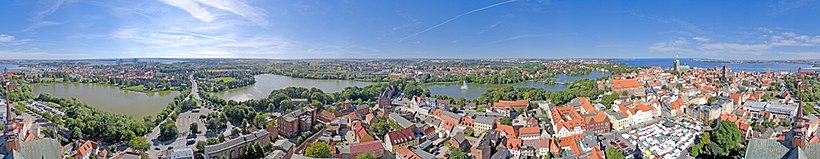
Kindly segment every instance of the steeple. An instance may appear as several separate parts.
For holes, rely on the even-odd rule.
[[[801,74],[801,70],[799,67],[797,73],[795,74],[794,89],[795,87],[794,93],[796,97],[795,100],[798,104],[797,113],[794,117],[791,132],[793,136],[792,137],[791,148],[801,148],[805,146],[806,138],[805,132],[807,131],[807,127],[808,119],[803,117],[803,111],[800,90],[802,86],[802,82],[800,82],[799,77],[800,72]]]

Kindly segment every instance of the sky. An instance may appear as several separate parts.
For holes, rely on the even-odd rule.
[[[0,59],[58,59],[133,58],[157,57],[164,58],[259,58],[282,59],[327,58],[675,58],[703,58],[732,60],[803,59],[820,59],[820,12],[820,2],[813,0],[769,0],[735,1],[695,0],[690,1],[664,0],[583,1],[571,0],[421,0],[405,1],[383,0],[298,0],[294,1],[272,0],[4,0],[0,6]]]

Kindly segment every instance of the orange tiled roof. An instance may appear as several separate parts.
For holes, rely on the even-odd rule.
[[[618,89],[631,88],[640,87],[642,83],[638,82],[638,79],[627,79],[625,80],[614,80],[613,83],[612,89]]]
[[[517,138],[517,133],[515,129],[511,126],[502,124],[496,124],[496,126],[495,130],[506,133],[509,139],[510,138]]]

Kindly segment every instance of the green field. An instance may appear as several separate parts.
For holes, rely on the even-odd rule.
[[[228,82],[235,81],[236,79],[232,77],[219,77],[221,78],[217,78],[215,79],[219,82],[227,83]]]

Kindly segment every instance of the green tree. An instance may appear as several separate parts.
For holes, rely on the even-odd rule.
[[[167,121],[162,123],[160,127],[160,135],[158,139],[164,141],[173,139],[177,137],[178,133],[177,127],[176,126],[174,122],[170,120]]]
[[[503,117],[500,122],[502,124],[507,125],[511,125],[512,123],[512,119],[509,117]]]
[[[720,124],[713,130],[711,138],[713,142],[717,144],[721,147],[728,150],[737,147],[742,138],[741,133],[738,128],[734,123],[730,122],[720,122]]]
[[[605,151],[605,155],[607,159],[625,159],[625,157],[620,150],[614,148],[610,148]]]
[[[264,156],[264,150],[261,145],[255,142],[248,144],[245,145],[244,149],[244,153],[242,154],[242,158],[247,159],[256,159],[263,158]]]
[[[196,134],[200,132],[199,131],[198,123],[191,123],[190,126],[189,130],[192,134]]]
[[[138,137],[133,137],[129,143],[130,147],[136,150],[143,151],[141,152],[147,151],[150,147],[150,145],[145,137],[140,136]]]
[[[465,135],[469,136],[473,136],[474,134],[474,130],[470,127],[469,127],[465,129]]]
[[[356,159],[376,159],[377,157],[377,156],[369,152],[365,152],[365,153],[358,154],[356,157]]]
[[[469,159],[470,157],[464,152],[459,148],[453,146],[449,146],[448,148],[449,152],[449,159]]]
[[[307,147],[305,151],[305,156],[309,157],[318,158],[326,158],[330,157],[330,149],[328,145],[326,143],[322,142],[316,142]]]

